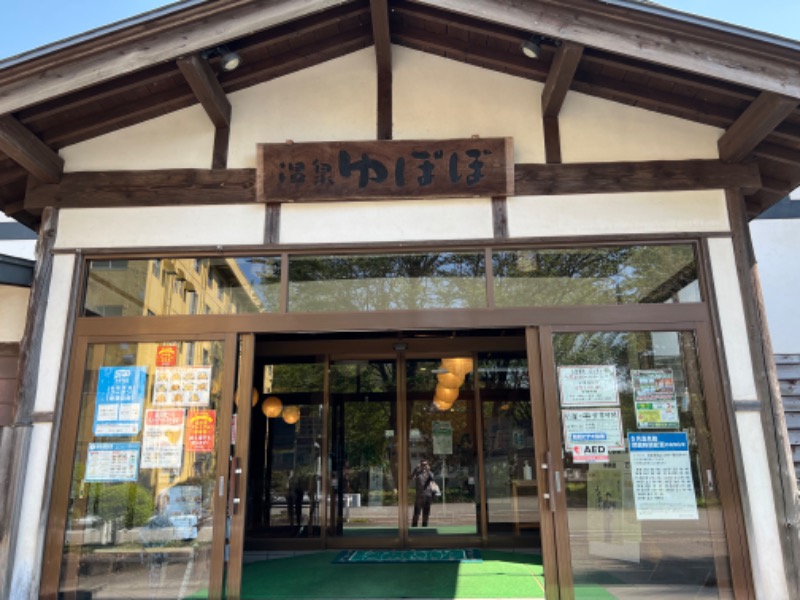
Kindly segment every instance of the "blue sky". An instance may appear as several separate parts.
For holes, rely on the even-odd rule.
[[[158,0],[79,0],[75,3],[62,0],[2,0],[2,11],[3,17],[0,21],[0,58],[8,57],[169,4]],[[800,0],[661,0],[661,5],[793,39],[800,40]]]

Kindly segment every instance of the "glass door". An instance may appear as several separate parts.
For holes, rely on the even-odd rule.
[[[730,564],[720,492],[728,483],[718,478],[716,457],[721,439],[719,417],[708,402],[709,389],[714,390],[713,378],[701,365],[698,337],[694,328],[669,330],[555,331],[543,327],[541,337],[545,399],[551,456],[550,479],[556,514],[556,536],[561,598],[612,597],[623,600],[668,595],[697,598],[733,598],[734,577]]]
[[[222,589],[229,445],[235,336],[196,338],[161,337],[115,341],[79,340],[78,351],[86,360],[73,370],[59,449],[59,476],[55,484],[42,589],[43,596],[112,598],[125,597],[221,597]]]

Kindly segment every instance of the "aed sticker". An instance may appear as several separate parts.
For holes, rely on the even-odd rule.
[[[593,443],[585,443],[581,444],[576,444],[572,445],[572,457],[574,463],[602,463],[609,462],[608,446],[604,444]]]

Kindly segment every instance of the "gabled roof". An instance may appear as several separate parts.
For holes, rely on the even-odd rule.
[[[378,52],[377,69],[386,68],[388,42],[521,77],[545,82],[549,75],[575,91],[722,128],[721,155],[726,162],[758,161],[763,187],[747,197],[749,214],[757,215],[800,185],[800,43],[632,0],[308,0],[301,2],[286,0],[189,0],[0,62],[0,210],[34,226],[40,218],[36,210],[25,210],[23,202],[28,171],[44,181],[58,179],[61,166],[54,150],[197,103],[186,64],[204,50],[225,44],[244,58],[240,69],[222,73],[212,57],[212,76],[226,94],[374,45]],[[535,33],[543,36],[543,56],[536,62],[520,53],[520,43]],[[560,71],[571,60],[573,70]]]

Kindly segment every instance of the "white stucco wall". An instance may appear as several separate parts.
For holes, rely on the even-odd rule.
[[[775,354],[800,354],[800,285],[800,275],[796,267],[797,258],[800,257],[800,219],[761,219],[750,222],[750,229],[756,256],[773,349]]]
[[[21,340],[23,334],[27,312],[27,306],[30,293],[30,289],[26,287],[0,285],[0,343],[6,342],[17,343]]]

